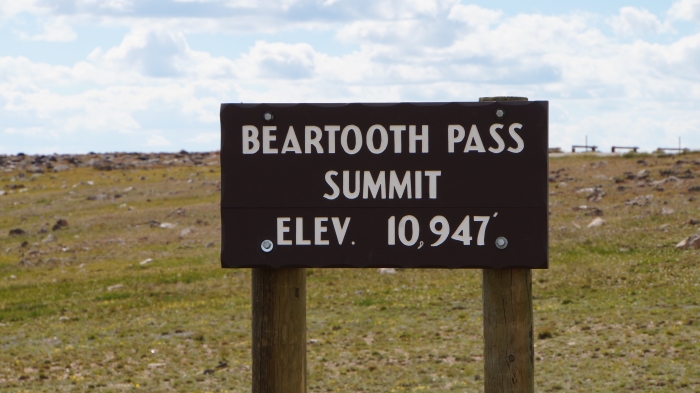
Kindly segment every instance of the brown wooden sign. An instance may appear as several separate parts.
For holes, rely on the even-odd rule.
[[[221,108],[222,144],[222,267],[349,267],[548,268],[548,192],[547,188],[548,102],[527,102],[352,104],[223,104]]]

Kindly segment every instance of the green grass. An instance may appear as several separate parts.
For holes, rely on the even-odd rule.
[[[0,196],[0,392],[133,391],[162,392],[249,392],[251,384],[251,345],[250,270],[241,269],[222,270],[219,265],[220,227],[218,190],[201,182],[219,180],[219,168],[170,166],[150,169],[102,172],[84,168],[17,181],[28,187],[28,192]],[[700,153],[680,156],[630,155],[603,158],[589,154],[551,159],[550,170],[566,169],[550,187],[550,269],[533,271],[536,377],[538,392],[614,392],[619,391],[700,392],[700,253],[696,250],[679,250],[673,246],[699,228],[688,225],[689,218],[700,219],[700,203],[686,191],[700,179],[688,179],[679,184],[664,184],[664,192],[638,186],[631,179],[617,185],[610,178],[647,168],[655,180],[660,179],[659,170],[672,168],[678,160],[700,160]],[[379,275],[375,269],[307,269],[308,392],[477,392],[483,390],[483,348],[480,270],[403,270],[394,275]],[[57,242],[43,243],[46,234],[36,233],[45,222],[52,226],[59,217],[67,220],[70,226],[54,232]],[[572,208],[583,204],[603,210],[604,227],[586,228],[593,218]],[[575,189],[602,184],[606,194],[601,202],[590,202]],[[86,201],[86,197],[104,192],[113,194],[131,186],[135,189],[116,200]],[[626,206],[625,201],[647,193],[655,196],[649,206]],[[174,229],[152,228],[149,220],[178,224]],[[690,169],[700,178],[699,165],[684,163],[677,166],[678,171]],[[0,173],[0,188],[10,184],[15,173]],[[24,228],[26,236],[9,237],[11,228]],[[168,215],[178,207],[186,210],[185,216]],[[205,374],[225,360],[227,367]],[[675,209],[669,216],[661,213],[663,206]],[[184,228],[191,228],[192,234],[179,236]],[[94,180],[94,187],[79,183]]]

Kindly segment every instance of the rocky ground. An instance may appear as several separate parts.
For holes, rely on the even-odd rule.
[[[153,392],[250,391],[250,270],[220,268],[219,153],[182,153],[173,154],[128,153],[36,156],[0,156],[0,391],[146,391]],[[533,271],[536,347],[536,383],[539,391],[609,392],[614,391],[700,392],[700,199],[700,152],[680,155],[628,154],[623,156],[579,154],[550,158],[550,269]],[[307,269],[308,385],[310,392],[345,391],[360,392],[483,391],[481,275],[478,270]]]

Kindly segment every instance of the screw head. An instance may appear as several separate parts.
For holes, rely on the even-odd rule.
[[[504,237],[498,237],[495,242],[496,247],[499,249],[505,249],[508,245],[508,240]]]
[[[274,248],[274,244],[269,240],[264,240],[261,244],[261,248],[263,252],[270,252]]]
[[[495,111],[495,114],[498,119],[501,119],[505,117],[505,111],[502,109],[500,108]]]
[[[274,119],[274,115],[270,112],[265,112],[263,115],[264,120],[267,122],[269,122],[273,120]]]

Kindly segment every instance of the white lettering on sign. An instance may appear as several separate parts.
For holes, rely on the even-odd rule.
[[[462,125],[456,124],[448,125],[448,144],[447,148],[449,153],[454,153],[456,146],[464,141],[466,135],[466,142],[463,149],[464,153],[474,152],[485,153],[486,151],[481,135],[476,125],[472,123],[468,136],[466,134],[465,129]],[[489,133],[496,145],[495,147],[491,146],[487,149],[492,153],[502,153],[505,149],[505,143],[498,131],[504,127],[504,124],[495,123],[490,126]],[[516,131],[522,129],[522,124],[518,123],[514,123],[509,126],[509,135],[516,144],[516,148],[510,147],[507,150],[512,153],[519,153],[523,151],[524,147],[524,142],[521,137]]]
[[[497,148],[489,147],[489,151],[493,153],[500,153],[504,150],[505,144],[503,140],[498,133],[498,130],[503,128],[503,124],[493,124],[490,128],[490,134],[491,136],[497,144]]]
[[[397,153],[401,153],[402,151],[402,137],[401,132],[407,131],[406,130],[406,126],[404,125],[390,125],[390,129],[394,134],[394,152]]]
[[[388,144],[388,135],[386,129],[382,126],[378,124],[374,124],[368,131],[366,141],[368,149],[374,154],[379,154],[383,152],[386,148]],[[379,147],[375,147],[374,142],[374,132],[379,130],[380,139],[380,143]]]
[[[420,227],[419,222],[415,216],[408,215],[401,218],[397,229],[396,216],[392,216],[388,218],[388,235],[387,244],[391,246],[396,245],[397,230],[398,228],[398,237],[401,243],[406,246],[413,246],[419,241]],[[450,226],[448,220],[443,216],[439,215],[432,218],[429,225],[432,233],[439,237],[431,245],[431,247],[437,247],[444,243],[450,233]],[[470,217],[468,214],[461,222],[450,238],[459,242],[466,246],[471,245],[472,236],[470,234]],[[479,230],[477,238],[477,246],[484,246],[487,227],[491,216],[473,216],[473,222],[480,222]],[[410,222],[411,237],[407,238],[407,227]],[[492,217],[497,217],[499,212],[495,212]]]
[[[422,199],[422,176],[428,177],[428,195],[430,199],[437,199],[437,178],[441,176],[442,171],[415,171],[413,187],[411,183],[411,171],[406,171],[401,179],[395,170],[389,171],[389,182],[387,187],[386,171],[381,171],[375,176],[369,171],[355,171],[354,186],[351,185],[350,171],[344,170],[342,178],[343,186],[343,196],[348,199],[356,199],[362,189],[362,199],[387,199],[387,189],[388,187],[388,199],[404,199]],[[326,193],[322,196],[329,200],[336,200],[340,195],[340,189],[334,179],[339,173],[334,170],[326,171],[325,178],[326,182],[331,189],[331,193]]]
[[[323,129],[315,125],[304,125],[304,149],[302,153],[297,135],[292,125],[288,127],[281,153],[310,154],[336,154],[336,135],[340,130],[340,142],[342,149],[346,154],[353,155],[358,153],[365,147],[373,154],[380,154],[386,152],[389,144],[390,136],[385,126],[380,124],[371,125],[364,133],[358,126],[350,124],[343,127],[339,125],[324,125]],[[259,152],[262,143],[262,154],[278,154],[278,148],[272,145],[278,140],[274,133],[278,131],[276,126],[262,126],[262,140],[261,142],[259,129],[253,125],[243,125],[242,130],[243,141],[242,148],[243,154],[254,154]],[[409,154],[415,154],[420,147],[420,153],[429,153],[429,125],[421,125],[419,134],[417,125],[389,125],[388,129],[392,132],[394,143],[394,154],[402,154],[402,133],[408,129]],[[325,135],[327,150],[323,149]]]
[[[390,171],[389,190],[389,199],[394,199],[394,194],[396,194],[399,200],[401,199],[405,191],[408,199],[411,199],[411,179],[410,172],[406,170],[402,181],[399,181],[398,177],[395,171]]]
[[[287,135],[285,139],[281,153],[284,154],[288,152],[293,152],[297,154],[301,154],[301,149],[295,131],[291,125],[288,130]]]
[[[316,149],[316,153],[323,153],[324,151],[320,143],[322,136],[322,132],[320,128],[315,126],[305,126],[305,153],[310,155],[312,145]],[[313,137],[311,136],[312,132],[314,135]]]
[[[362,143],[362,136],[361,132],[359,128],[353,125],[349,125],[344,128],[341,134],[341,144],[344,151],[348,154],[354,155],[361,149]],[[355,146],[351,149],[349,148],[348,141],[348,137],[351,130],[354,134],[355,140]]]
[[[249,125],[245,125],[242,127],[243,131],[243,154],[254,154],[259,150],[260,144],[258,140],[258,130],[255,126]]]
[[[416,153],[416,145],[418,141],[421,141],[422,153],[429,153],[428,134],[428,125],[421,125],[422,134],[416,134],[416,125],[409,125],[409,153]]]
[[[391,153],[390,140],[393,136],[393,154],[403,154],[403,133],[407,132],[408,154],[429,153],[429,125],[409,125],[393,124],[387,125],[375,124],[363,131],[355,124],[343,125],[305,125],[301,144],[293,125],[288,127],[280,149],[278,143],[277,126],[262,126],[261,132],[255,125],[242,125],[242,150],[243,154],[318,154],[335,154],[340,152],[354,156],[364,148],[374,155]],[[366,199],[423,199],[423,177],[427,178],[427,197],[434,200],[438,198],[438,178],[442,176],[441,170],[409,170],[402,173],[388,169],[379,171],[357,170],[342,170],[342,179],[338,170],[327,170],[324,178],[330,190],[321,196],[330,201],[343,197],[350,200],[359,198]],[[509,141],[503,139],[505,124],[495,123],[490,125],[488,134],[482,135],[476,124],[470,124],[468,133],[462,124],[451,124],[447,126],[447,152],[453,154],[459,149],[464,154],[483,153],[521,153],[526,147],[519,133],[524,126],[518,122],[507,125]],[[277,244],[281,246],[331,245],[329,228],[333,228],[338,245],[342,245],[349,228],[350,217],[346,217],[342,223],[340,218],[330,217],[313,217],[313,235],[304,235],[304,217],[295,217],[293,229],[291,223],[292,217],[277,217]],[[439,237],[432,242],[431,247],[438,247],[449,239],[458,241],[467,246],[471,244],[470,223],[481,222],[476,243],[479,247],[485,245],[485,234],[490,216],[466,216],[452,233],[447,218],[437,215],[429,222],[429,229]],[[405,246],[413,246],[420,243],[419,248],[425,243],[419,240],[420,226],[418,219],[411,214],[398,219],[394,216],[389,217],[388,236],[388,245],[396,245],[396,239]],[[339,138],[340,148],[336,147]],[[339,184],[342,180],[342,190]]]
[[[515,131],[517,129],[521,129],[523,124],[515,123],[509,127],[509,133],[511,137],[515,140],[517,144],[517,148],[508,148],[508,151],[515,153],[520,153],[524,148],[524,143],[522,139]]]
[[[328,153],[330,154],[334,154],[335,152],[335,133],[339,131],[340,130],[340,126],[336,125],[327,125],[325,126],[324,127],[324,131],[328,132]]]
[[[277,217],[277,245],[283,246],[292,245],[312,245],[311,239],[304,239],[303,227],[304,225],[304,217],[295,217],[295,226],[294,241],[286,238],[286,234],[290,233],[290,227],[286,224],[291,221],[291,217]],[[313,245],[330,245],[330,239],[324,239],[324,234],[328,232],[328,228],[327,224],[329,217],[313,217],[314,227]],[[332,222],[338,245],[342,245],[348,230],[351,219],[350,217],[345,217],[342,223],[339,217],[330,217]]]
[[[373,154],[381,154],[387,151],[390,137],[386,127],[380,124],[375,124],[368,128],[364,135],[360,128],[354,125],[345,125],[340,134],[340,142],[342,149],[346,154],[353,155],[361,151],[364,146]],[[303,154],[336,154],[336,133],[341,130],[341,125],[324,125],[323,130],[318,126],[307,124],[304,128],[304,147]],[[272,146],[277,141],[276,126],[262,126],[262,141],[257,127],[253,125],[243,125],[242,130],[242,154],[254,154],[259,152],[262,143],[262,154],[278,154],[278,148]],[[461,124],[450,124],[447,128],[448,145],[447,149],[448,153],[454,153],[457,145],[464,142],[463,153],[471,152],[486,153],[484,140],[476,124],[471,124],[468,135]],[[421,125],[421,133],[417,131],[417,125],[389,125],[388,129],[393,133],[394,146],[393,153],[402,154],[402,133],[408,129],[408,140],[409,154],[416,154],[420,142],[420,153],[429,153],[429,125]],[[289,153],[302,154],[301,146],[293,127],[289,125],[282,148],[282,154]],[[498,123],[489,126],[489,134],[497,146],[488,146],[488,151],[498,154],[505,150],[505,143],[499,132],[506,125]],[[523,125],[519,123],[511,123],[508,128],[509,135],[515,143],[515,147],[508,147],[507,151],[514,153],[519,153],[523,151],[525,146],[522,138],[516,131],[522,129]],[[323,149],[324,130],[327,143],[327,150]],[[375,140],[378,135],[378,145]]]

